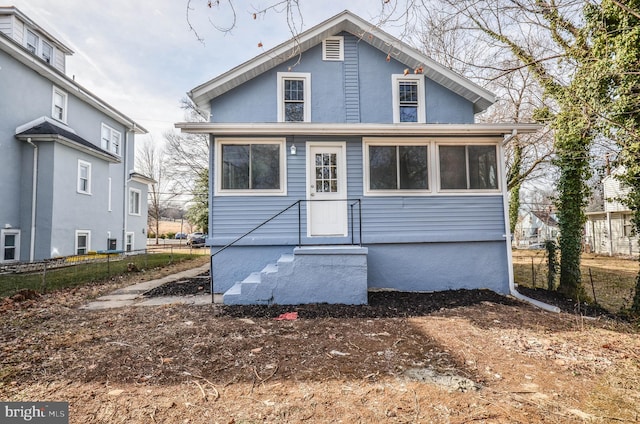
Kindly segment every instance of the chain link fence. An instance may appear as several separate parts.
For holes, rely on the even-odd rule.
[[[608,257],[589,254],[583,256],[581,271],[582,283],[587,301],[597,304],[612,313],[617,313],[630,307],[632,303],[635,290],[635,280],[637,275],[638,261],[616,257]],[[535,289],[548,289],[548,276],[549,266],[547,252],[542,250],[514,250],[513,254],[514,268],[514,280],[518,285]],[[553,285],[558,286],[560,269]]]
[[[89,254],[60,257],[34,262],[14,262],[0,266],[0,297],[11,296],[23,290],[31,290],[42,293],[65,287],[70,287],[103,280],[126,273],[140,271],[168,265],[191,259],[195,256],[209,254],[209,248],[194,248],[190,246],[166,245],[148,246],[148,249],[125,252],[113,251],[93,252]]]

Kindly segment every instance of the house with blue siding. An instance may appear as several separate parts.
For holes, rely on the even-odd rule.
[[[184,132],[210,134],[209,243],[212,249],[211,273],[214,292],[223,294],[224,304],[367,303],[367,290],[431,291],[484,288],[509,294],[512,284],[503,144],[515,134],[537,131],[534,124],[475,124],[475,115],[486,110],[495,100],[492,94],[346,10],[290,40],[192,89],[188,94],[198,108],[210,114],[209,122],[175,124]]]
[[[22,261],[32,261],[104,250],[128,251],[146,248],[147,199],[148,185],[152,180],[134,171],[135,135],[147,133],[141,126],[66,75],[66,59],[74,52],[62,42],[15,7],[0,7],[0,198],[0,265]]]

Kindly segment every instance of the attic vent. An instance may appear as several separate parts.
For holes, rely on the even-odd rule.
[[[341,36],[337,36],[335,37],[329,37],[323,41],[323,60],[328,61],[344,61],[344,38]]]

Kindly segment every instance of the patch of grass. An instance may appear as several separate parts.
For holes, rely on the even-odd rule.
[[[623,310],[629,308],[633,299],[638,262],[634,260],[621,258],[591,255],[583,255],[581,265],[582,283],[588,298],[583,300],[597,304],[612,314],[618,314]],[[514,264],[514,279],[518,285],[531,288],[546,288],[547,274],[547,266],[545,251],[516,250],[513,254]]]
[[[201,255],[168,253],[153,253],[120,257],[103,261],[79,263],[68,267],[45,270],[43,263],[41,270],[36,272],[17,274],[12,273],[0,275],[0,297],[11,296],[22,290],[33,290],[39,292],[47,292],[104,280],[129,273],[131,269],[151,269],[196,258]]]

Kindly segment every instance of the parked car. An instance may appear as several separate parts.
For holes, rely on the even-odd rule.
[[[196,232],[191,234],[187,237],[187,243],[188,245],[192,245],[194,247],[203,247],[205,244],[206,240],[206,236],[204,233],[200,232]]]
[[[174,238],[177,239],[187,239],[187,234],[185,233],[179,232],[175,234]]]

